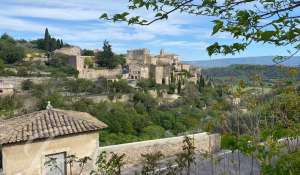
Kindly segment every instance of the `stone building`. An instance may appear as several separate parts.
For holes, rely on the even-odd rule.
[[[133,50],[127,50],[127,57],[126,62],[129,68],[128,79],[133,80],[148,79],[152,79],[158,84],[169,84],[171,80],[171,75],[181,75],[172,72],[179,72],[186,71],[188,72],[190,68],[190,65],[180,63],[179,56],[175,54],[171,54],[167,53],[162,49],[159,55],[151,55],[149,49],[137,49]]]
[[[89,67],[85,65],[85,59],[89,59],[91,60],[95,59],[90,56],[82,56],[80,47],[77,47],[74,46],[70,47],[66,47],[59,49],[55,50],[52,56],[52,57],[64,55],[61,57],[65,57],[66,60],[67,58],[67,63],[70,65],[79,72],[78,77],[79,78],[90,79],[94,80],[100,78],[115,78],[119,75],[122,75],[122,69],[120,66],[114,69],[99,68],[97,69],[89,68]]]
[[[81,51],[80,47],[77,47],[73,46],[71,47],[64,47],[60,49],[55,50],[52,56],[53,57],[60,56],[62,55],[66,57],[67,61],[67,63],[73,67],[80,72],[84,69],[84,59],[81,55]]]
[[[14,93],[14,86],[11,84],[6,83],[2,80],[0,80],[0,96],[6,96],[13,95]]]
[[[2,151],[0,155],[2,165],[0,165],[0,170],[2,166],[4,175],[55,175],[59,174],[64,175],[69,175],[70,173],[67,167],[66,161],[70,155],[74,155],[80,158],[87,156],[93,159],[86,165],[86,169],[84,169],[83,174],[88,174],[95,164],[95,160],[98,153],[99,143],[99,130],[107,127],[108,126],[87,113],[48,108],[47,110],[39,111],[5,120],[0,121],[0,144],[2,148]],[[75,174],[79,173],[80,167],[78,164],[74,164],[72,172]],[[49,166],[48,161],[55,159],[56,166]]]

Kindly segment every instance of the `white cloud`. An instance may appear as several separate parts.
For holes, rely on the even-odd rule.
[[[176,41],[171,41],[155,40],[157,41],[149,42],[150,46],[151,45],[165,46],[174,47],[180,48],[201,50],[205,50],[208,45],[209,47],[209,44],[205,42],[201,41],[186,41],[182,40]]]
[[[26,20],[10,17],[0,16],[0,29],[17,31],[32,32],[40,32],[44,30],[45,29],[45,25],[33,22]],[[55,30],[59,30],[55,27],[51,27],[51,29]]]

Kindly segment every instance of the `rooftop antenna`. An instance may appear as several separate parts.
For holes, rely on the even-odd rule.
[[[48,110],[50,110],[54,107],[52,106],[50,101],[48,101],[47,104],[46,109]]]

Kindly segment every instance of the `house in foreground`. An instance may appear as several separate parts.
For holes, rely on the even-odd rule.
[[[75,155],[81,158],[87,156],[92,158],[92,159],[85,169],[90,170],[95,164],[95,159],[97,155],[99,146],[99,131],[108,126],[104,123],[99,121],[88,113],[63,110],[49,108],[49,109],[32,113],[9,119],[0,121],[0,144],[2,148],[0,156],[0,169],[3,168],[4,175],[66,175],[70,173],[65,161],[69,155]],[[56,168],[51,167],[46,163],[50,160],[55,160],[56,164]],[[73,169],[73,173],[80,169],[79,165],[74,165]]]

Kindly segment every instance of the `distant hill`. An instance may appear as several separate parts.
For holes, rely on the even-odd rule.
[[[209,60],[189,61],[184,61],[184,63],[190,64],[196,66],[198,66],[204,68],[220,67],[224,67],[236,64],[240,64],[257,65],[274,65],[273,58],[272,56],[263,56],[259,57],[246,57],[236,58],[216,59]],[[282,65],[289,66],[299,66],[300,64],[300,56],[296,56],[287,61],[283,63],[282,64]]]
[[[259,75],[262,79],[267,81],[273,79],[282,79],[289,78],[289,68],[285,66],[267,65],[248,65],[245,64],[241,65],[232,65],[225,67],[217,67],[204,69],[203,72],[206,75],[210,77],[216,78],[229,79],[234,77],[236,79],[240,79],[248,81],[249,80],[255,75]],[[300,67],[298,67],[298,71],[297,78],[299,81],[300,77]]]

